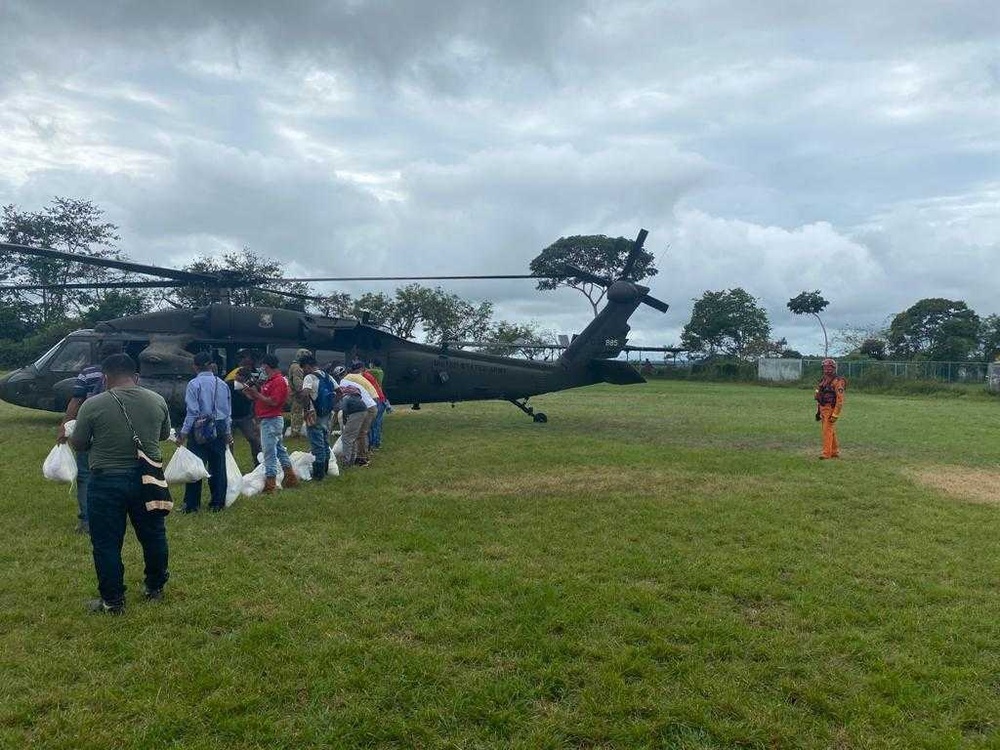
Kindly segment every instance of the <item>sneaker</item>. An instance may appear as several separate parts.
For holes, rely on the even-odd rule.
[[[146,601],[155,602],[160,602],[163,598],[163,588],[153,589],[145,588],[143,596]]]
[[[369,465],[369,460],[364,458],[359,458],[354,461],[355,465],[365,467]]]
[[[87,604],[88,610],[92,613],[99,614],[120,615],[124,614],[125,607],[124,603],[114,605],[110,605],[102,599],[89,600]]]

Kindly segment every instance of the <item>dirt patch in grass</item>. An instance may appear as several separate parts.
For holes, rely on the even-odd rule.
[[[1000,471],[959,466],[940,465],[915,469],[908,472],[915,480],[924,485],[936,489],[961,500],[979,504],[1000,505]]]

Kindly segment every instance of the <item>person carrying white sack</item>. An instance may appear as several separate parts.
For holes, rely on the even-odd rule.
[[[341,399],[341,409],[344,421],[343,431],[340,439],[342,444],[343,451],[342,462],[345,469],[355,465],[362,466],[367,466],[367,461],[360,458],[357,452],[359,439],[362,427],[365,423],[368,408],[363,401],[363,392],[359,385],[343,379],[337,387],[337,394]]]
[[[103,342],[99,350],[99,361],[86,367],[79,373],[74,381],[71,397],[60,425],[57,442],[64,445],[69,438],[65,429],[67,424],[76,420],[80,408],[86,399],[102,393],[105,388],[104,377],[100,361],[112,355],[121,353],[122,349],[121,344],[116,342]],[[88,506],[88,490],[90,474],[89,467],[89,451],[76,451],[75,459],[77,467],[76,482],[76,494],[78,507],[76,534],[89,534]]]
[[[227,490],[226,452],[232,443],[230,388],[211,371],[212,359],[211,353],[202,351],[195,355],[193,366],[196,374],[186,387],[186,415],[178,437],[178,445],[185,445],[208,466],[210,499],[209,510],[215,512],[225,510]],[[189,514],[199,512],[201,501],[202,480],[186,484],[183,513]]]
[[[299,396],[303,406],[303,418],[306,425],[313,460],[311,478],[320,481],[325,477],[330,457],[329,433],[331,417],[334,405],[336,384],[331,376],[317,366],[316,358],[310,354],[299,359],[299,363],[304,373],[303,386]]]
[[[169,575],[165,517],[172,506],[164,481],[162,490],[146,482],[142,463],[159,467],[162,460],[160,442],[170,437],[170,420],[167,404],[161,395],[137,385],[137,369],[134,360],[126,354],[116,354],[102,361],[106,383],[105,392],[87,399],[80,408],[70,444],[77,451],[89,451],[91,476],[88,501],[91,542],[100,598],[90,602],[90,611],[117,614],[124,612],[126,591],[122,551],[126,530],[126,518],[130,521],[143,550],[145,595],[146,600],[160,600]],[[148,499],[149,494],[162,495],[164,499]]]

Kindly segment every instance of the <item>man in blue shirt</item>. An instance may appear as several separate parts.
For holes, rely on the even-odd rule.
[[[104,392],[105,384],[101,362],[108,357],[121,353],[121,345],[116,343],[104,343],[99,347],[98,362],[87,366],[76,377],[69,402],[58,432],[58,442],[66,443],[65,424],[76,419],[81,406],[86,399]],[[78,519],[76,534],[89,534],[88,501],[88,490],[90,474],[88,450],[76,451],[77,471],[76,491],[78,506]]]
[[[188,383],[185,396],[186,415],[178,437],[178,445],[185,445],[207,464],[209,475],[210,502],[209,509],[214,512],[224,510],[227,487],[225,450],[232,444],[232,430],[230,389],[212,370],[213,356],[208,352],[200,352],[194,356],[195,377]],[[202,480],[186,484],[183,513],[194,513],[200,509]]]

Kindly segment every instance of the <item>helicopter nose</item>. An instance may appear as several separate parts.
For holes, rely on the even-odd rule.
[[[35,375],[27,367],[14,371],[0,378],[0,400],[20,406],[31,406],[25,402],[25,398],[34,385]]]

